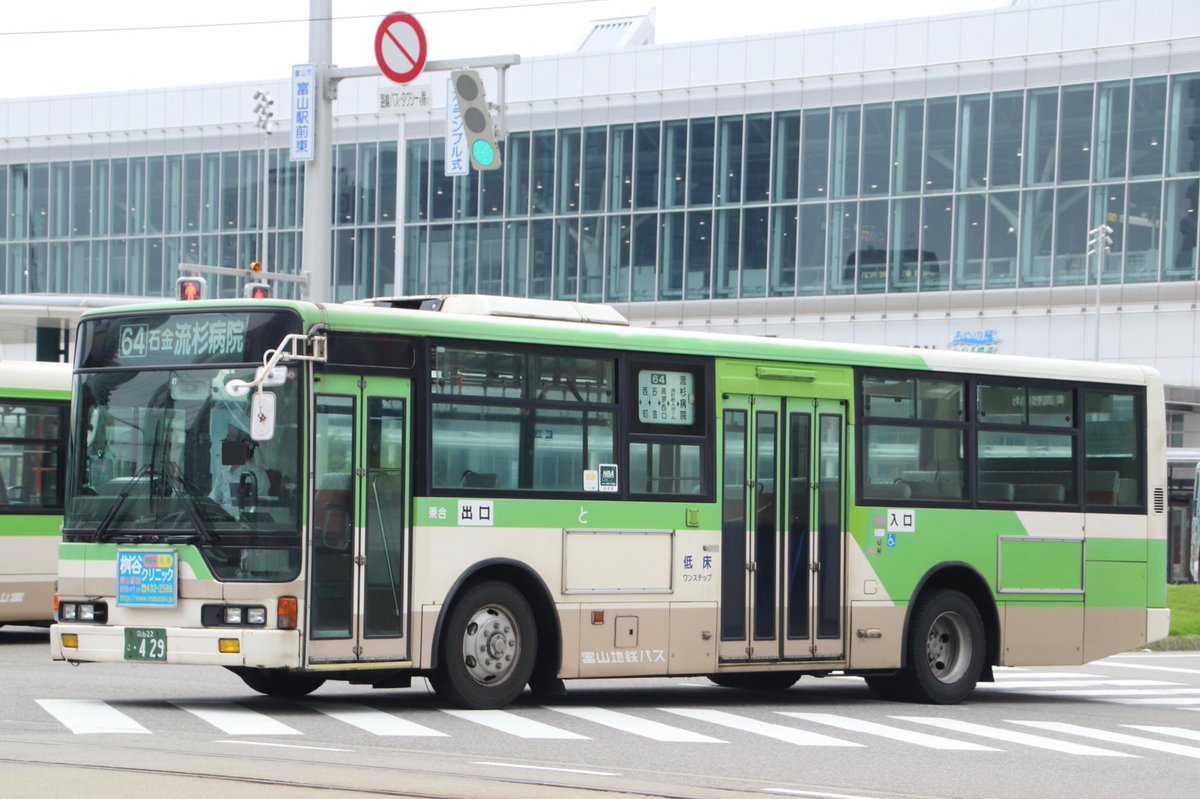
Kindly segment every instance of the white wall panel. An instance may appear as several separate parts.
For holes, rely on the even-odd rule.
[[[828,75],[833,69],[833,34],[829,32],[806,34],[805,39],[804,64],[804,75]]]
[[[1063,7],[1032,7],[1028,12],[1028,21],[1027,34],[1029,51],[1037,53],[1044,52],[1055,52],[1063,49],[1063,24],[1064,18]]]
[[[896,27],[892,25],[874,25],[866,28],[863,33],[863,41],[862,68],[866,70],[888,70],[896,65],[898,47],[897,38],[898,32]],[[924,43],[923,36],[919,46],[923,58]]]
[[[1002,57],[1020,55],[1031,51],[1028,45],[1029,23],[1029,11],[1022,9],[997,11],[995,18],[995,25],[992,38],[993,44],[993,57]]]
[[[865,30],[860,28],[835,29],[832,35],[833,49],[832,71],[836,73],[841,72],[854,72],[862,70],[864,64]]]

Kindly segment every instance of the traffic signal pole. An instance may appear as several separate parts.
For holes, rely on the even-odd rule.
[[[306,162],[302,232],[301,271],[308,279],[301,283],[302,297],[319,303],[333,300],[331,231],[333,176],[333,102],[337,95],[337,85],[342,79],[380,76],[378,65],[366,67],[336,68],[332,65],[332,0],[310,0],[309,63],[314,64],[317,90],[310,99],[315,113],[313,159]],[[490,67],[499,70],[498,139],[504,139],[504,83],[507,68],[521,62],[518,54],[461,59],[426,61],[424,72]],[[397,156],[398,166],[406,160],[405,143],[401,136]],[[397,213],[397,242],[403,241],[403,214]],[[397,277],[403,273],[403,265],[398,257],[395,267]],[[399,185],[398,194],[403,196],[403,185]],[[403,251],[398,243],[398,255]]]

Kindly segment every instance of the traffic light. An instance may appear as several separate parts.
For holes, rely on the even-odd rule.
[[[268,283],[264,282],[251,282],[244,285],[243,295],[245,298],[256,299],[266,299],[270,298],[270,287]]]
[[[450,74],[458,104],[466,137],[472,165],[478,170],[493,170],[501,168],[501,160],[482,81],[479,72],[475,70],[455,70]]]
[[[177,299],[183,301],[194,301],[204,299],[206,291],[206,278],[198,276],[179,276],[176,282],[176,290]]]

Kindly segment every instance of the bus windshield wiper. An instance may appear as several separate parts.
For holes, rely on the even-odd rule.
[[[216,535],[207,524],[204,517],[199,510],[197,497],[191,491],[192,485],[181,475],[173,470],[169,470],[162,477],[169,482],[169,487],[174,495],[180,499],[185,512],[196,531],[196,538],[203,546],[211,546],[218,543]]]
[[[149,459],[133,476],[127,486],[115,499],[107,512],[96,529],[94,540],[98,543],[108,539],[107,533],[115,520],[118,512],[139,482],[140,478],[146,477],[147,495],[152,507],[154,500],[155,469],[164,446],[163,426],[159,425],[155,431]]]
[[[107,534],[116,518],[118,512],[135,487],[139,484],[139,480],[144,477],[151,471],[152,463],[148,463],[133,476],[127,486],[117,495],[103,518],[97,526],[94,535],[94,541],[100,543],[108,538]]]

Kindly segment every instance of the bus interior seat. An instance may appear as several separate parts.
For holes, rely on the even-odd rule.
[[[865,499],[910,499],[912,495],[911,487],[906,483],[867,483],[865,491]]]
[[[265,469],[268,480],[268,494],[272,497],[281,497],[283,494],[283,482],[282,473],[276,469]]]
[[[1126,506],[1130,506],[1137,505],[1139,500],[1138,492],[1139,482],[1136,478],[1119,478],[1117,491],[1116,504]]]
[[[1088,470],[1086,476],[1087,500],[1089,504],[1116,504],[1118,490],[1119,472],[1112,470]]]
[[[351,493],[352,483],[351,474],[347,472],[334,472],[323,475],[318,483],[313,505],[314,530],[319,536],[320,544],[329,549],[344,550],[350,547],[352,517],[351,510]]]
[[[978,499],[986,501],[1013,501],[1014,497],[1014,484],[1006,482],[980,482],[978,485]]]
[[[1063,485],[1057,484],[1024,484],[1014,486],[1014,500],[1029,502],[1049,502],[1060,503],[1065,501],[1065,489]]]
[[[495,473],[481,473],[468,469],[463,472],[460,480],[459,487],[478,488],[496,488],[498,484],[498,475]]]

